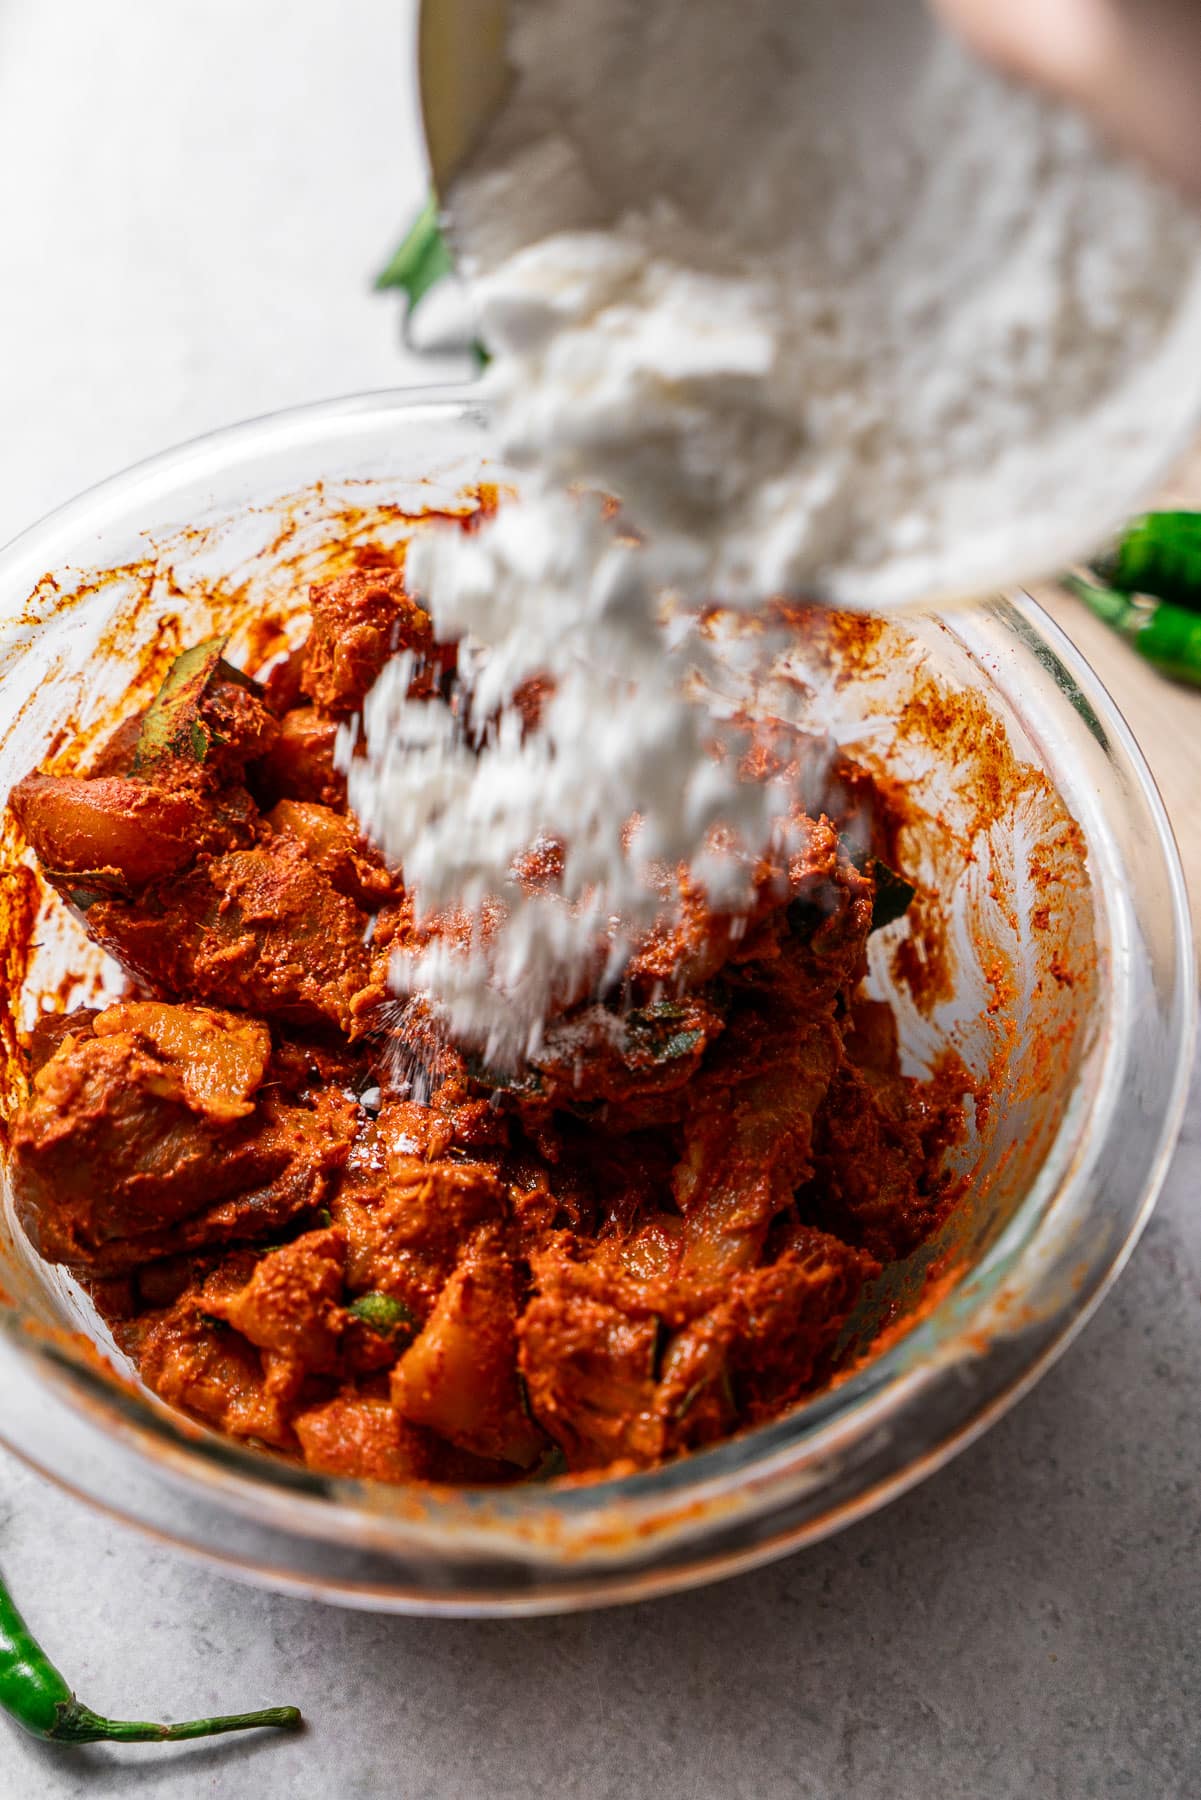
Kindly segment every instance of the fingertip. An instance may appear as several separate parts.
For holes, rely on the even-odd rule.
[[[933,0],[934,9],[977,53],[1014,74],[1076,98],[1085,98],[1103,85],[1114,63],[1120,36],[1120,21],[1110,0],[1001,0]]]

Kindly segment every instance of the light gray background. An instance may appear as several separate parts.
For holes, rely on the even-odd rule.
[[[100,1520],[0,1454],[0,1563],[51,1651],[93,1706],[162,1717],[292,1700],[312,1721],[302,1739],[65,1752],[40,1748],[0,1723],[0,1800],[85,1795],[391,1797],[653,1796],[657,1800],[798,1795],[837,1800],[1076,1800],[1080,1796],[1183,1800],[1201,1792],[1201,1670],[1199,1666],[1201,1410],[1201,1084],[1196,1085],[1184,1144],[1142,1248],[1100,1316],[1018,1412],[921,1490],[825,1546],[712,1590],[619,1613],[508,1624],[387,1620],[252,1592]],[[412,101],[408,0],[0,0],[0,540],[95,478],[195,432],[282,405],[415,378],[396,346],[393,307],[369,295],[369,279],[423,193]]]

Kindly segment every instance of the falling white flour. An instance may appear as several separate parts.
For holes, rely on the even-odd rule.
[[[431,531],[413,541],[408,571],[442,638],[461,638],[462,708],[408,699],[404,658],[386,669],[365,710],[367,755],[351,765],[351,803],[407,877],[421,909],[502,902],[470,956],[438,944],[397,967],[397,986],[431,996],[456,1031],[511,1057],[535,1041],[550,1007],[619,976],[627,934],[663,905],[654,869],[684,862],[730,905],[747,891],[750,861],[780,828],[788,795],[739,779],[743,727],[722,713],[720,657],[689,619],[708,600],[748,610],[780,591],[854,605],[938,595],[1045,571],[1122,513],[1197,410],[1201,231],[1179,201],[1102,152],[1084,123],[978,67],[906,0],[517,0],[508,44],[514,79],[500,116],[450,196],[457,242],[494,362],[485,380],[503,460],[523,470],[522,497],[476,535]],[[567,847],[559,894],[526,895],[512,877],[514,858],[548,836]],[[529,676],[549,677],[553,690],[533,731],[508,703]],[[1179,365],[1168,417],[1139,405]],[[743,854],[717,856],[711,832],[726,826]],[[596,494],[619,496],[621,530],[602,512]]]

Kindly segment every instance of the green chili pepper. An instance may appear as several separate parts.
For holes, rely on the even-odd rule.
[[[100,1716],[81,1703],[31,1635],[6,1586],[0,1580],[0,1707],[33,1736],[52,1742],[79,1744],[101,1741],[134,1742],[177,1741],[260,1727],[295,1728],[303,1721],[296,1707],[278,1707],[247,1713],[198,1719],[171,1725],[140,1721],[119,1721]]]
[[[1063,584],[1097,616],[1129,641],[1137,654],[1164,674],[1201,687],[1201,615],[1163,601],[1141,598],[1073,576],[1066,576]]]
[[[1123,594],[1149,595],[1192,611],[1201,611],[1201,513],[1190,511],[1164,511],[1150,513],[1134,521],[1114,547],[1095,560],[1093,567],[1102,584]]]
[[[394,1336],[403,1331],[412,1334],[417,1328],[418,1320],[412,1311],[402,1300],[373,1290],[360,1296],[352,1302],[347,1311],[380,1335]]]

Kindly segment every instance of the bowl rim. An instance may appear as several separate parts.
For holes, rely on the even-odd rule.
[[[525,1611],[626,1599],[688,1585],[763,1562],[865,1515],[940,1467],[1018,1400],[1082,1329],[1127,1261],[1149,1217],[1167,1169],[1186,1104],[1196,1026],[1191,930],[1183,872],[1167,815],[1142,754],[1107,690],[1064,633],[1028,595],[999,603],[1034,634],[1092,706],[1133,773],[1165,864],[1172,942],[1173,1072],[1143,1169],[1140,1196],[1121,1241],[1096,1264],[1073,1304],[993,1392],[972,1396],[955,1423],[921,1454],[889,1470],[827,1513],[756,1535],[750,1543],[656,1568],[634,1567],[626,1557],[561,1583],[544,1607],[516,1594],[437,1596],[396,1587],[370,1602],[421,1611]],[[845,1382],[792,1415],[655,1470],[574,1488],[505,1491],[467,1502],[467,1513],[505,1514],[516,1494],[518,1509],[576,1521],[615,1506],[686,1508],[754,1481],[768,1489],[801,1459],[838,1453],[839,1445],[873,1430],[884,1412],[915,1403],[948,1365],[936,1352],[961,1284],[902,1339]],[[101,525],[114,513],[170,494],[179,485],[300,442],[352,440],[358,428],[398,417],[462,422],[486,428],[487,412],[470,386],[453,383],[369,392],[285,409],[221,428],[151,456],[87,489],[18,534],[0,552],[0,584],[30,590],[54,561],[51,545]],[[331,1528],[351,1523],[387,1552],[392,1523],[368,1504],[370,1484],[315,1477],[188,1427],[159,1403],[140,1396],[135,1406],[114,1408],[108,1424],[142,1457],[168,1452],[159,1471],[171,1482],[205,1490],[223,1506],[269,1516],[283,1533],[325,1539]],[[96,1377],[60,1352],[46,1352],[9,1316],[0,1319],[4,1344],[50,1385],[94,1407]],[[1055,1147],[1003,1233],[970,1273],[977,1280],[1026,1245],[1039,1189],[1058,1192],[1073,1172],[1054,1168]],[[108,1502],[42,1460],[9,1432],[0,1402],[0,1441],[89,1500],[145,1525],[134,1512]],[[303,1590],[345,1600],[360,1597],[344,1585],[303,1580]],[[176,1541],[196,1554],[214,1554],[182,1534]],[[289,1583],[276,1569],[263,1576],[278,1587]],[[552,1569],[535,1557],[534,1568],[548,1576]]]

